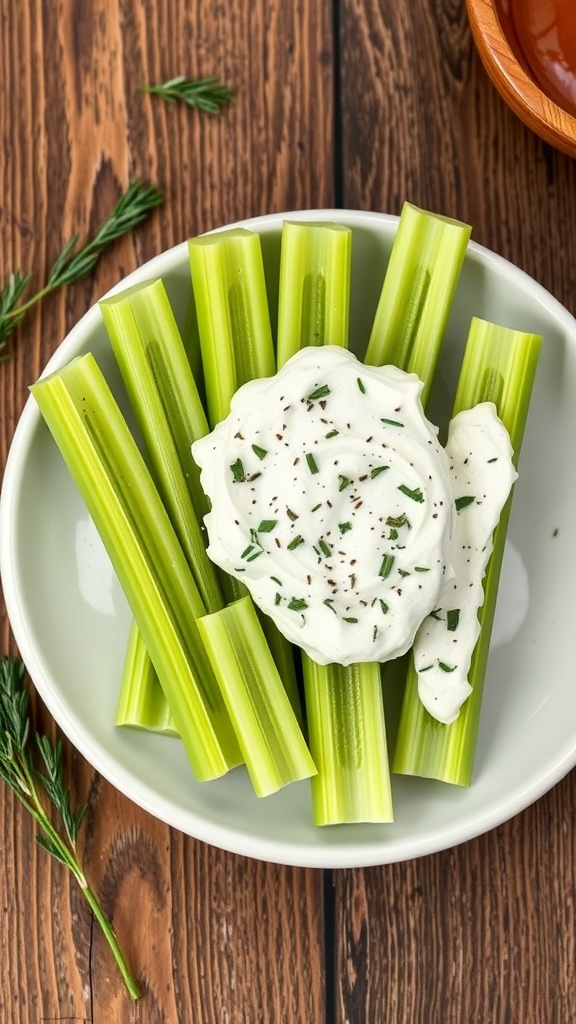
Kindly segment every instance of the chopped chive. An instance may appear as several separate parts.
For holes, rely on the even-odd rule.
[[[454,631],[458,628],[460,611],[459,609],[452,609],[447,611],[447,629],[450,631]]]
[[[379,573],[380,576],[385,579],[389,576],[392,570],[394,564],[395,558],[393,555],[386,554],[383,557]]]
[[[348,522],[339,523],[338,526],[339,529],[341,534],[344,534],[353,528],[351,523],[347,521]]]
[[[282,598],[280,594],[277,591],[275,594],[275,600],[274,602],[277,607],[281,602]]]
[[[343,475],[339,475],[338,478],[340,482],[339,485],[339,493],[346,488],[352,483],[351,479]]]
[[[322,507],[322,502],[321,502],[317,504],[311,509],[311,512],[315,512],[316,511]]]
[[[306,453],[306,461],[310,470],[311,474],[317,474],[319,471],[318,466],[313,455],[310,453]]]
[[[300,535],[296,536],[287,546],[288,550],[293,550],[303,543],[304,543],[304,538]]]
[[[441,617],[440,613],[442,609],[438,608],[429,613],[430,617],[431,617],[438,621],[441,621]]]
[[[417,566],[415,566],[415,570],[413,571],[423,573],[430,571],[429,567]]]
[[[329,385],[325,384],[320,386],[316,389],[310,394],[308,396],[307,401],[313,401],[325,397],[330,394],[330,390]]]
[[[301,611],[307,608],[308,606],[307,602],[303,599],[292,598],[287,606],[289,610]]]
[[[402,569],[399,568],[398,571],[399,575],[403,577],[407,577],[411,574],[409,571]]]
[[[381,610],[383,614],[387,614],[389,610],[389,606],[388,605],[383,599],[379,599],[379,602]]]
[[[230,469],[232,473],[234,482],[244,482],[246,479],[246,475],[244,470],[243,463],[239,457],[234,463],[230,465]]]
[[[358,377],[357,380],[357,384],[359,389],[362,394],[366,394],[366,388],[364,384],[364,383],[360,377]]]
[[[267,450],[255,444],[251,446],[254,452],[261,461],[264,457],[268,454]]]
[[[251,553],[254,549],[255,545],[253,544],[249,544],[241,554],[240,558],[247,558]]]
[[[375,467],[371,470],[370,475],[371,479],[373,479],[383,472],[391,468],[387,465],[384,465]]]
[[[271,576],[270,579],[274,582],[281,586],[283,585],[282,581],[278,578],[274,576]]]
[[[403,422],[392,419],[381,417],[381,422],[388,425],[391,425],[403,428],[405,425]]]
[[[498,457],[494,457],[487,460],[488,464],[495,463],[497,460],[498,462]]]
[[[253,561],[257,558],[264,553],[262,548],[257,548],[251,555],[246,558],[246,561],[251,562]]]
[[[334,429],[330,431],[325,435],[325,439],[329,439],[338,435],[339,433],[340,432],[336,429]]]
[[[398,486],[398,490],[399,490],[414,501],[421,503],[425,501],[421,488],[411,489],[406,484],[402,484]]]
[[[456,666],[450,666],[448,665],[444,662],[440,660],[438,662],[439,668],[443,671],[448,673],[453,672],[456,668]]]
[[[358,618],[354,617],[343,617],[343,621],[347,622],[348,623],[358,623]]]
[[[403,526],[411,527],[410,523],[405,514],[401,514],[399,517],[388,516],[386,520],[386,525],[399,528]]]
[[[378,627],[375,625],[374,624],[373,631],[373,642],[375,642],[377,638],[378,634]]]
[[[323,601],[323,602],[326,606],[330,608],[330,610],[334,612],[334,614],[337,614],[336,610],[333,606],[334,602],[332,598],[328,598]]]
[[[262,520],[260,524],[257,529],[257,533],[267,533],[272,531],[277,524],[277,520]]]
[[[475,502],[476,499],[475,496],[461,496],[455,499],[455,506],[457,512]]]
[[[290,520],[294,521],[299,518],[298,515],[289,508],[287,508],[286,511],[287,515]]]
[[[398,539],[399,534],[397,529],[395,528],[391,528],[388,539],[394,540]]]
[[[332,550],[328,544],[321,538],[318,542],[318,546],[322,552],[327,558],[331,556]]]

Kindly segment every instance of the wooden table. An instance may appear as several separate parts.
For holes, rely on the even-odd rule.
[[[155,0],[0,0],[0,282],[16,267],[31,273],[37,286],[66,238],[77,231],[82,240],[100,223],[132,176],[149,180],[165,191],[166,202],[145,227],[118,243],[87,279],[49,298],[24,321],[0,370],[2,461],[31,383],[68,329],[104,291],[136,266],[177,241],[226,222],[268,211],[331,206],[398,212],[404,199],[471,222],[474,238],[521,265],[576,313],[576,163],[546,147],[513,117],[490,85],[473,49],[463,0],[250,0]],[[273,866],[221,852],[171,830],[108,786],[68,744],[65,763],[77,795],[90,798],[90,815],[83,834],[84,862],[146,992],[137,1005],[127,999],[106,946],[73,882],[34,843],[34,826],[3,785],[0,789],[0,1021],[5,1024],[65,1021],[214,1024],[573,1024],[576,1020],[575,832],[576,772],[508,824],[455,849],[410,862],[361,870],[321,871]],[[237,91],[231,108],[214,118],[140,94],[136,86],[181,74],[218,74]],[[3,650],[13,649],[4,615]]]

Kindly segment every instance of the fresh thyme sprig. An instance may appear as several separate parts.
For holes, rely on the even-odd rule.
[[[234,93],[233,89],[225,85],[219,84],[219,78],[214,76],[198,79],[190,79],[184,76],[178,76],[167,81],[151,85],[140,86],[139,91],[157,95],[169,102],[182,102],[190,106],[211,114],[218,114],[223,105],[232,101]]]
[[[78,235],[73,235],[66,243],[50,269],[46,283],[41,289],[24,302],[19,302],[30,280],[30,275],[22,275],[20,271],[12,272],[0,293],[0,350],[4,347],[8,339],[29,309],[58,288],[76,282],[92,270],[104,250],[121,236],[127,233],[141,223],[152,209],[164,201],[162,193],[152,186],[144,185],[134,180],[118,201],[110,214],[92,239],[75,252]]]
[[[37,823],[41,831],[36,837],[38,843],[72,873],[92,910],[110,947],[130,997],[137,1000],[141,993],[120,949],[113,927],[88,884],[77,855],[77,836],[87,810],[87,803],[76,809],[72,809],[71,796],[64,777],[61,740],[53,744],[45,735],[35,734],[39,755],[35,759],[28,710],[28,694],[23,685],[25,668],[21,660],[5,657],[0,660],[0,777],[12,790]],[[42,794],[46,796],[57,813],[64,835],[59,831],[45,808]]]

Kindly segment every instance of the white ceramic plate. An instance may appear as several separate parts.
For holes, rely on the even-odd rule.
[[[178,741],[114,728],[116,700],[130,615],[126,603],[84,506],[32,399],[28,402],[15,433],[4,478],[0,510],[0,565],[6,603],[18,647],[39,693],[68,737],[98,771],[138,804],[183,832],[239,854],[295,865],[341,867],[383,864],[432,853],[472,838],[518,813],[558,781],[576,762],[576,694],[573,645],[576,579],[574,439],[576,435],[576,321],[544,289],[508,262],[471,243],[457,292],[438,373],[438,388],[430,414],[437,422],[449,409],[470,317],[476,315],[545,336],[521,459],[486,684],[473,785],[465,790],[428,780],[394,777],[395,824],[313,827],[308,784],[296,784],[262,801],[254,796],[243,767],[208,785],[196,783]],[[352,337],[361,348],[367,338],[397,221],[391,216],[338,210],[267,216],[245,223],[262,234],[272,304],[275,300],[282,217],[337,220],[353,227]],[[81,352],[93,350],[118,396],[123,392],[99,312],[95,306],[71,332],[45,368],[51,372]],[[190,290],[187,249],[184,243],[150,261],[118,286],[162,276],[180,322],[184,321]]]

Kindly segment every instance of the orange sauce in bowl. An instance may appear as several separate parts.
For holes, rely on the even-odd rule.
[[[510,13],[518,41],[533,77],[546,94],[556,103],[571,114],[576,114],[576,0],[510,0]]]

